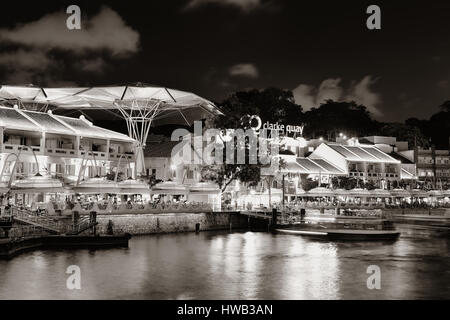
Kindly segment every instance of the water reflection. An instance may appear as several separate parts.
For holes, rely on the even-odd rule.
[[[0,261],[0,299],[355,299],[450,298],[450,277],[449,240],[444,238],[402,238],[394,243],[372,242],[330,242],[316,241],[296,236],[249,232],[236,233],[220,232],[210,232],[198,234],[161,235],[132,238],[129,249],[58,251],[37,251],[21,255],[9,261]],[[66,288],[66,268],[70,265],[80,265],[82,276],[82,290],[72,291]],[[373,264],[380,266],[382,273],[382,290],[367,290],[367,267]]]

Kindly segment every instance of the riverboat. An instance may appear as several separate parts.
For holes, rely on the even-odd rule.
[[[334,217],[332,218],[324,218],[310,219],[306,218],[299,222],[285,226],[280,226],[275,229],[276,233],[298,235],[331,240],[355,240],[359,241],[364,240],[395,240],[400,236],[400,232],[396,230],[392,221],[388,219],[361,217]]]

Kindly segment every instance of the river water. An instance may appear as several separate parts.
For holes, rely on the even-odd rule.
[[[8,261],[0,261],[0,299],[433,299],[450,299],[450,239],[433,236],[403,236],[395,242],[324,242],[291,235],[278,235],[261,232],[205,232],[198,234],[190,233],[133,237],[128,248],[101,250],[40,250],[22,254]],[[66,285],[67,277],[66,270],[69,265],[79,265],[81,273],[81,290],[69,290]],[[373,264],[380,268],[381,289],[368,290],[366,282],[369,276],[366,269]]]

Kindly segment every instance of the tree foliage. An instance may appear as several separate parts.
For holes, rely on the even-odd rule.
[[[330,140],[338,136],[340,132],[344,132],[349,136],[362,136],[374,133],[379,127],[379,123],[371,118],[369,111],[363,105],[359,105],[354,102],[337,102],[332,100],[328,100],[317,108],[313,108],[305,113],[304,117],[306,124],[305,133],[315,138],[322,136]]]
[[[410,148],[411,147],[417,146],[420,147],[425,148],[429,147],[429,141],[418,127],[410,125],[399,123],[390,123],[381,127],[380,132],[379,130],[379,135],[386,136],[392,136],[396,137],[398,141],[407,141]]]

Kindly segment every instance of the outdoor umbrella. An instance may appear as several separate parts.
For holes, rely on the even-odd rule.
[[[370,196],[372,197],[385,198],[389,198],[391,195],[389,191],[384,189],[380,189],[378,188],[376,189],[368,191],[370,192]]]
[[[189,186],[189,191],[193,193],[202,194],[216,194],[220,192],[220,189],[218,185],[213,183],[203,182],[199,182]]]
[[[306,193],[306,196],[313,197],[329,197],[334,196],[334,194],[332,190],[324,187],[317,187],[310,190]]]
[[[295,194],[297,196],[298,196],[302,197],[307,196],[307,192],[303,189],[300,188],[299,190],[298,188]]]
[[[118,187],[120,188],[120,194],[148,194],[150,193],[150,189],[148,184],[143,181],[130,178],[128,179],[118,183]]]
[[[399,188],[398,188],[390,191],[391,196],[394,197],[401,198],[410,197],[410,192],[407,191],[407,190]]]
[[[427,191],[429,192],[427,193],[429,197],[444,197],[444,191],[442,190],[429,190],[431,191]]]
[[[419,198],[423,198],[428,197],[428,195],[427,191],[419,189],[413,189],[409,191],[411,192],[410,193],[411,197]]]
[[[81,182],[76,187],[72,188],[75,193],[86,194],[106,194],[104,193],[116,194],[120,192],[120,188],[119,188],[118,184],[113,181],[107,180],[104,178],[98,177],[94,177],[96,178],[91,178]]]
[[[47,193],[63,193],[66,191],[63,187],[63,185],[61,181],[52,177],[48,175],[43,176],[39,174],[19,180],[16,180],[13,184],[11,190],[12,193]]]
[[[184,186],[178,183],[173,182],[171,181],[167,181],[165,182],[161,182],[155,185],[151,188],[151,194],[165,194],[178,195],[185,194],[189,193],[189,190]]]
[[[0,193],[5,194],[3,193],[7,193],[10,189],[8,186],[8,183],[2,182],[0,184]]]
[[[370,192],[366,189],[359,188],[355,188],[351,190],[348,190],[348,194],[349,196],[358,197],[370,197],[372,196],[371,192]]]
[[[334,194],[334,195],[339,196],[347,196],[349,195],[349,191],[341,188],[337,188],[339,189],[334,189],[332,190]]]

